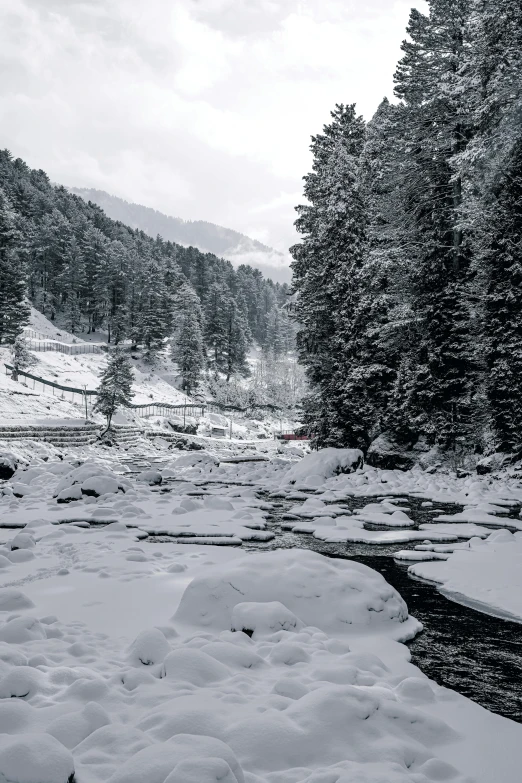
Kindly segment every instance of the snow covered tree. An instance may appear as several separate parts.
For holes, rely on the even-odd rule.
[[[23,336],[19,335],[15,340],[13,344],[11,358],[13,368],[12,373],[12,379],[17,381],[19,374],[33,366],[37,363],[36,357],[30,352],[27,342]]]
[[[206,347],[209,351],[209,366],[214,370],[215,374],[226,371],[226,353],[228,341],[228,334],[227,313],[230,308],[231,296],[227,288],[221,284],[216,282],[211,287],[205,303],[205,315],[204,340]]]
[[[230,297],[225,315],[226,325],[225,372],[227,382],[234,375],[239,375],[245,377],[249,375],[250,371],[247,360],[247,356],[251,341],[251,337],[246,314],[246,308],[244,301],[231,299]]]
[[[116,346],[109,355],[107,367],[102,374],[94,409],[107,418],[107,429],[110,428],[112,419],[117,409],[122,406],[128,406],[132,400],[133,394],[132,390],[133,376],[132,366],[128,357],[122,348]]]
[[[21,239],[16,226],[16,216],[4,191],[0,187],[0,343],[12,343],[28,321],[29,313],[29,308],[25,301],[26,289],[26,279],[25,270],[18,251]]]
[[[296,313],[300,328],[297,337],[300,359],[305,365],[312,392],[303,403],[308,427],[319,445],[358,445],[367,440],[366,411],[364,385],[358,375],[351,330],[357,299],[357,272],[362,263],[365,245],[365,214],[359,179],[360,160],[365,138],[364,120],[357,116],[354,106],[338,105],[332,113],[332,122],[324,128],[323,133],[312,138],[313,171],[305,177],[304,193],[309,203],[296,208],[299,215],[295,226],[304,239],[291,249],[294,287],[298,294]]]
[[[407,32],[411,38],[402,44],[404,55],[398,66],[395,78],[397,96],[403,100],[401,127],[399,141],[404,157],[403,176],[399,181],[406,219],[404,249],[408,258],[409,272],[405,283],[408,287],[418,336],[415,348],[416,369],[412,381],[418,385],[411,399],[422,399],[426,417],[424,434],[447,447],[466,434],[466,421],[470,413],[470,393],[476,381],[472,350],[468,340],[469,314],[466,291],[469,280],[470,247],[461,226],[462,186],[460,174],[452,165],[453,159],[464,151],[469,141],[471,130],[459,79],[459,71],[465,60],[466,45],[465,34],[469,11],[469,0],[429,0],[429,16],[412,9]]]
[[[177,363],[182,379],[182,388],[190,395],[197,389],[201,374],[205,366],[203,339],[201,324],[195,311],[186,311],[178,324],[176,340],[172,348],[172,357]]]

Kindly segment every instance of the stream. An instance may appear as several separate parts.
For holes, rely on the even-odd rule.
[[[268,524],[276,538],[266,543],[252,542],[244,543],[243,548],[251,551],[298,547],[309,549],[330,557],[353,559],[380,572],[389,584],[395,587],[407,603],[409,612],[423,624],[424,630],[408,643],[413,663],[438,684],[455,690],[491,711],[518,722],[522,722],[522,625],[491,616],[459,604],[446,598],[435,586],[410,577],[407,570],[409,563],[403,565],[393,559],[392,554],[401,549],[412,549],[418,542],[390,545],[372,545],[357,543],[329,544],[321,541],[308,534],[293,533],[282,528],[283,515],[296,501],[276,500]],[[418,498],[405,498],[398,505],[409,506],[408,514],[418,524],[431,521],[433,517]],[[367,504],[373,498],[354,498],[342,503],[353,509]],[[453,505],[436,503],[446,513],[454,513],[462,509]]]

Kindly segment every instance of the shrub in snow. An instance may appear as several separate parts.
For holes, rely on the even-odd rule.
[[[303,622],[292,613],[288,608],[278,601],[264,603],[246,602],[236,604],[232,610],[231,631],[242,631],[256,638],[272,634],[280,630],[291,631],[300,631],[304,626]]]
[[[332,635],[343,634],[352,627],[359,630],[363,626],[404,622],[408,617],[406,604],[394,588],[389,585],[379,573],[356,562],[330,559],[312,551],[293,549],[245,556],[227,564],[211,566],[203,575],[195,577],[185,591],[173,620],[182,624],[216,628],[222,630],[231,628],[233,611],[237,604],[248,602],[264,603],[280,602],[308,626],[314,626]]]
[[[178,734],[166,742],[145,748],[128,759],[119,770],[110,777],[107,783],[164,783],[178,769],[191,770],[201,769],[201,762],[212,759],[214,770],[216,761],[225,762],[231,772],[231,777],[225,765],[220,765],[220,771],[224,770],[232,783],[244,783],[244,775],[238,762],[230,747],[220,740],[213,737],[197,735]],[[208,778],[197,779],[197,783],[207,783]],[[223,781],[230,782],[226,776]],[[219,776],[216,781],[220,781]]]
[[[162,484],[162,474],[157,470],[150,469],[152,470],[146,470],[139,473],[136,478],[137,481],[146,483],[152,486]]]
[[[302,483],[306,484],[311,481],[313,485],[318,485],[328,478],[343,473],[350,473],[363,466],[364,462],[363,452],[358,449],[339,449],[331,447],[308,454],[298,463],[293,465],[284,477],[283,483],[288,484]],[[318,484],[313,482],[319,479]]]
[[[48,734],[26,734],[20,735],[4,736],[0,738],[0,783],[74,783],[74,764],[72,754],[57,740]]]
[[[17,469],[17,462],[13,454],[8,452],[2,452],[0,455],[0,480],[8,480],[13,476]]]
[[[144,665],[149,666],[163,662],[165,658],[171,650],[170,646],[162,631],[156,628],[152,628],[141,632],[131,645],[129,649],[129,659],[132,664],[136,666]]]

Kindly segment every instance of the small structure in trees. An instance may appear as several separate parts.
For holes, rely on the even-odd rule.
[[[107,420],[107,429],[110,428],[113,415],[119,407],[129,405],[133,396],[132,388],[133,376],[132,366],[128,357],[122,348],[116,347],[110,353],[107,367],[102,374],[94,410],[105,416]]]

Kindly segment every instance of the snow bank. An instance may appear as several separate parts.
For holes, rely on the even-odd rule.
[[[325,448],[307,455],[287,472],[284,479],[284,484],[301,484],[311,487],[321,485],[325,479],[339,474],[350,473],[361,467],[364,462],[364,456],[361,450],[352,449]]]
[[[399,626],[408,619],[407,607],[398,593],[376,572],[359,563],[328,559],[310,550],[275,550],[269,554],[248,555],[225,567],[216,566],[205,575],[192,581],[186,590],[174,618],[174,622],[221,630],[230,629],[243,622],[255,623],[251,630],[289,624],[288,611],[305,625],[319,628],[327,633],[340,634],[356,629],[395,624]],[[244,602],[258,606],[245,608]]]
[[[467,545],[462,545],[447,557],[444,562],[422,562],[409,567],[409,572],[416,576],[435,582],[443,586],[443,591],[445,595],[490,613],[522,622],[522,533],[513,534],[507,530],[499,530],[491,533],[487,540],[472,538]]]

